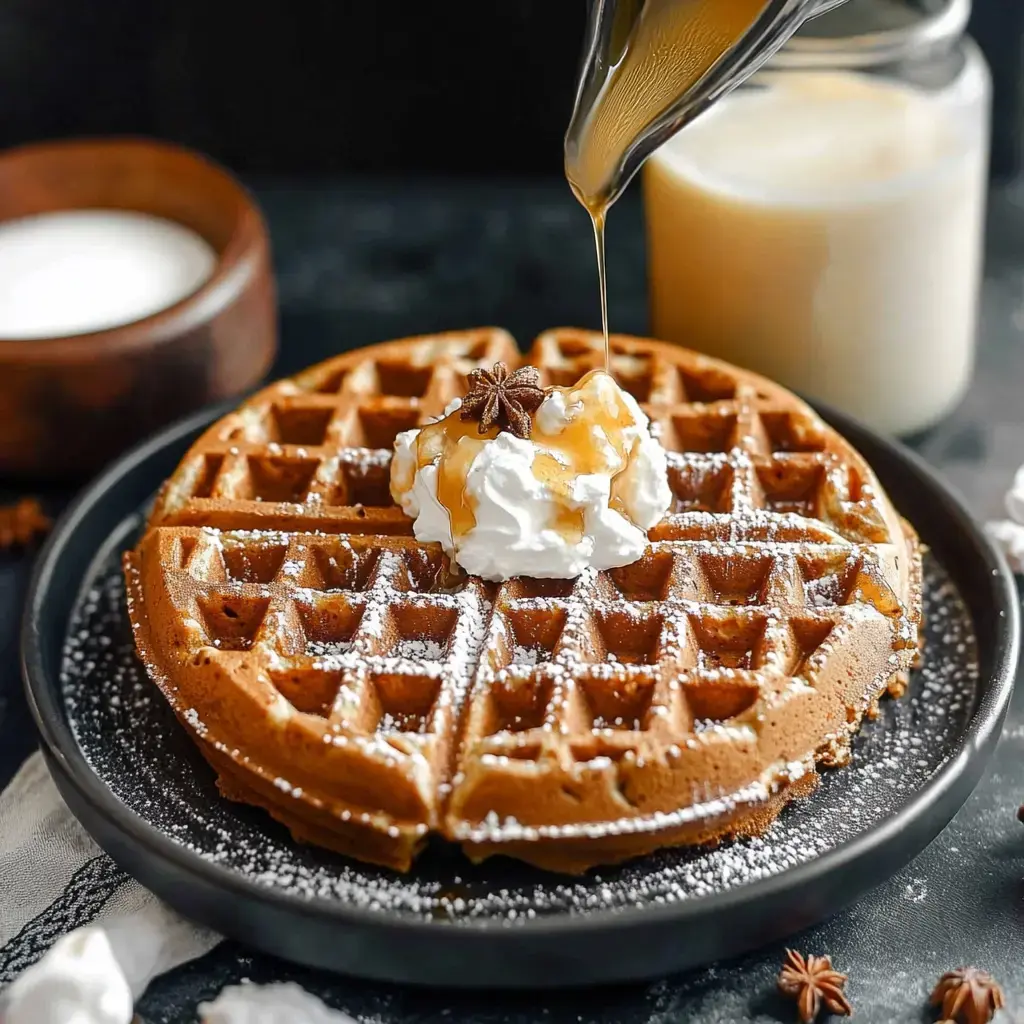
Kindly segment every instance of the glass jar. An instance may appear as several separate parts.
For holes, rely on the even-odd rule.
[[[985,60],[964,32],[971,0],[848,0],[847,4],[807,24],[765,69],[670,140],[649,159],[643,172],[653,335],[738,363],[842,409],[887,432],[908,433],[934,424],[959,401],[971,377],[981,270],[991,85]]]

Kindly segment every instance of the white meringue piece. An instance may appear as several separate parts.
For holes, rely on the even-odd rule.
[[[307,992],[295,982],[264,985],[249,983],[225,987],[212,1002],[199,1004],[200,1024],[356,1024],[352,1017],[342,1012],[330,1009],[318,998]]]
[[[1001,549],[1014,573],[1024,576],[1024,464],[1017,471],[1003,502],[1011,519],[990,521],[985,524],[986,532],[991,540]]]
[[[0,1005],[0,1019],[5,1024],[131,1024],[133,1016],[133,994],[104,930],[97,926],[88,926],[74,931],[58,939],[41,959],[22,973],[8,988]]]

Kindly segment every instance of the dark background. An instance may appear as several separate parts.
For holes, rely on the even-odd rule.
[[[73,134],[143,133],[165,137],[204,150],[240,172],[556,173],[561,169],[561,138],[569,116],[586,12],[585,0],[266,0],[248,3],[207,0],[0,0],[0,144]]]
[[[37,139],[86,134],[138,133],[163,137],[203,150],[242,174],[369,172],[380,174],[481,175],[558,174],[561,167],[561,138],[569,116],[586,12],[585,0],[261,0],[0,0],[0,147]],[[1024,109],[1023,62],[1024,0],[976,0],[972,28],[993,64],[996,87],[995,171],[1004,176],[1017,166]]]

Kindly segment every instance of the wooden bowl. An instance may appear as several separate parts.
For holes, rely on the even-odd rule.
[[[111,208],[138,211],[177,221],[200,234],[219,257],[213,275],[198,291],[161,312],[119,327],[88,334],[33,340],[0,340],[0,474],[71,480],[91,473],[135,441],[185,413],[253,386],[269,370],[276,347],[276,311],[267,231],[257,206],[238,182],[206,158],[173,145],[146,140],[118,139],[57,142],[19,147],[0,155],[0,221],[59,210]]]

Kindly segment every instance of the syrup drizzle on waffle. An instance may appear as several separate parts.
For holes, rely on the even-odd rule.
[[[427,832],[442,832],[482,857],[499,849],[547,866],[574,871],[673,842],[700,842],[744,829],[744,815],[766,828],[795,784],[811,778],[815,759],[842,763],[852,733],[886,687],[898,691],[918,645],[920,562],[914,542],[857,454],[797,399],[768,382],[682,350],[634,339],[612,338],[615,378],[643,404],[668,455],[675,507],[651,533],[651,549],[633,566],[567,581],[515,580],[496,588],[471,579],[450,588],[439,549],[409,539],[411,524],[387,497],[389,450],[396,433],[440,413],[473,365],[520,361],[505,332],[486,330],[390,343],[337,359],[268,389],[213,426],[187,455],[159,499],[146,534],[127,566],[136,638],[153,677],[217,769],[226,794],[266,806],[301,838],[405,869]],[[541,336],[528,358],[550,384],[570,384],[603,361],[601,335],[558,330]]]

